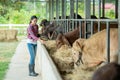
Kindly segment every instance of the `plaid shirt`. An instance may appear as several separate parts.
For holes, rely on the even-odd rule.
[[[38,31],[38,25],[33,26],[30,24],[27,29],[27,38],[34,40],[32,41],[36,41],[40,38],[37,37]]]

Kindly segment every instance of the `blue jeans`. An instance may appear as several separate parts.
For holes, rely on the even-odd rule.
[[[29,64],[32,65],[36,64],[35,63],[36,52],[37,48],[37,44],[35,44],[27,43],[28,48],[30,56],[30,60]]]

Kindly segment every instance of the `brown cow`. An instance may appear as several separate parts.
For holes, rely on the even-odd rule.
[[[81,35],[83,37],[84,37],[85,31],[84,32],[85,28],[84,27],[85,23],[83,21],[82,23],[81,30],[79,29],[79,25],[77,25],[78,27],[72,31],[68,32],[64,34],[59,34],[56,39],[56,45],[57,49],[61,47],[62,45],[67,44],[68,46],[72,46],[72,45],[74,42],[76,40],[80,37],[80,30],[82,34]],[[95,31],[99,30],[96,28],[97,24],[95,22],[93,27],[94,31]],[[91,18],[96,19],[97,17],[93,15],[91,15]],[[82,19],[83,18],[79,15],[77,15],[78,19]],[[75,18],[75,13],[74,16]],[[63,36],[63,37],[62,38],[62,36]],[[62,40],[63,39],[65,40]]]
[[[119,65],[115,63],[110,63],[108,64],[107,64],[101,67],[97,70],[95,72],[93,75],[92,80],[120,80],[120,65]]]
[[[75,30],[68,32],[64,34],[62,34],[62,33],[57,36],[56,41],[56,47],[59,48],[63,45],[67,44],[68,46],[72,46],[72,45],[76,39],[77,40],[79,37],[79,28],[76,28]]]
[[[106,49],[107,51],[106,44],[106,30],[107,29],[103,30],[95,34],[88,39],[87,39],[82,42],[81,43],[81,39],[76,40],[73,45],[72,49],[74,56],[79,57],[79,58],[80,59],[76,58],[78,60],[74,60],[74,63],[76,63],[79,59],[82,60],[83,64],[87,66],[87,67],[91,67],[96,66],[103,62],[106,62],[107,60],[107,54]],[[117,58],[118,54],[117,55],[118,49],[118,29],[114,28],[111,28],[110,31],[110,62],[117,62]],[[82,56],[77,56],[80,55]]]

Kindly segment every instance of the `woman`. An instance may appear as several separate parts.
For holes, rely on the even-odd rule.
[[[28,40],[27,38],[27,44],[30,56],[29,69],[29,76],[36,76],[39,74],[34,71],[35,63],[35,59],[37,47],[37,41],[39,41],[43,42],[44,41],[40,40],[41,39],[37,37],[38,33],[38,29],[39,31],[38,26],[36,23],[37,23],[37,17],[36,16],[32,16],[30,20],[29,27],[28,25],[27,32],[27,36]]]

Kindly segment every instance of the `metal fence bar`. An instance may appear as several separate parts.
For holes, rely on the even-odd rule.
[[[80,20],[79,23],[79,33],[80,31],[79,35],[80,33],[80,38],[82,38],[82,25]]]
[[[98,33],[100,30],[100,23],[102,22],[98,21]]]
[[[107,36],[106,42],[107,52],[107,61],[109,64],[110,60],[110,33],[109,22],[107,22],[107,30],[106,28],[107,32],[107,34],[106,32]]]
[[[87,38],[87,34],[86,27],[87,29],[86,24],[86,20],[84,24],[83,23],[84,27],[84,29],[85,35],[84,33],[84,38]]]
[[[91,21],[91,35],[93,35],[93,21]]]
[[[84,38],[88,37],[86,35],[86,22],[90,22],[91,24],[91,36],[94,32],[93,27],[95,21],[96,22],[97,20],[98,24],[98,31],[100,31],[101,25],[100,24],[101,22],[105,22],[106,24],[106,45],[107,51],[106,49],[107,55],[106,54],[107,58],[107,61],[109,64],[110,60],[110,26],[109,28],[110,23],[111,23],[115,24],[112,22],[118,22],[118,19],[69,19],[70,20],[68,21],[68,19],[61,19],[63,20],[58,20],[61,21],[66,21],[67,20],[67,28],[66,27],[67,32],[70,31],[71,27],[70,25],[72,25],[69,23],[72,23],[73,26],[74,24],[75,23],[78,21],[79,23],[80,34],[80,38],[82,38],[82,34],[84,37]],[[84,25],[84,31],[83,31],[82,26]],[[74,29],[73,27],[71,28]],[[83,32],[84,32],[84,36],[83,33]],[[72,22],[68,22],[70,21]],[[68,26],[68,24],[69,24],[69,25]]]
[[[67,32],[69,32],[68,20],[67,18]]]

